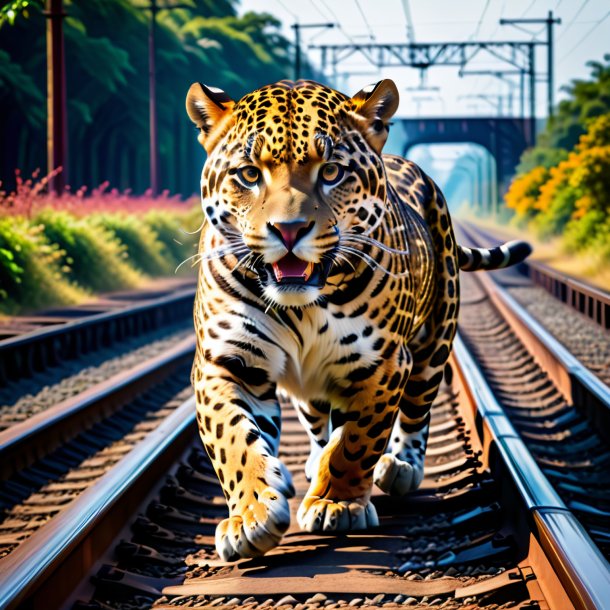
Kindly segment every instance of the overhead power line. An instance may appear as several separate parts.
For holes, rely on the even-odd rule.
[[[533,0],[528,6],[522,14],[521,17],[522,18],[532,9],[535,4],[536,4],[537,0]]]
[[[604,21],[610,17],[610,11],[608,11],[603,18],[587,31],[580,40],[559,59],[562,61],[566,58],[571,55],[573,51],[577,48],[589,37],[591,33],[601,25]]]
[[[558,38],[558,42],[562,39],[571,27],[576,24],[576,19],[581,15],[584,8],[586,7],[590,0],[585,0],[582,4],[578,9],[572,18],[568,23]]]
[[[282,0],[276,0],[281,7],[288,13],[292,16],[293,19],[298,20],[298,15],[288,8]]]
[[[362,17],[366,27],[367,28],[369,33],[369,37],[371,41],[375,41],[377,39],[376,38],[365,15],[359,0],[354,0],[356,1],[356,5]]]
[[[402,5],[405,16],[406,24],[406,34],[407,42],[411,43],[415,43],[415,36],[414,25],[410,9],[409,0],[402,0]]]
[[[476,28],[474,32],[471,36],[470,38],[471,40],[477,37],[479,33],[481,26],[486,14],[490,4],[490,0],[486,0],[483,10],[477,24]]]

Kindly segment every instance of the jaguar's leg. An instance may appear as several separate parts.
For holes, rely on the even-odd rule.
[[[277,545],[289,525],[290,516],[287,498],[294,493],[288,472],[277,458],[280,429],[280,410],[275,395],[275,389],[261,369],[246,368],[240,358],[225,357],[214,362],[206,361],[194,375],[194,384],[196,393],[198,426],[204,445],[219,478],[229,507],[229,517],[219,524],[216,531],[216,545],[219,555],[226,560],[261,555]]]
[[[413,422],[401,412],[396,420],[389,445],[389,452],[381,457],[375,468],[374,480],[378,487],[387,493],[394,495],[402,496],[418,488],[423,479],[424,471],[424,464],[429,424],[429,416],[420,422]]]
[[[436,285],[436,295],[432,311],[425,326],[425,333],[410,345],[413,355],[413,369],[400,403],[400,416],[393,434],[390,450],[378,463],[375,474],[375,484],[388,493],[403,495],[419,486],[423,478],[423,467],[427,440],[431,406],[438,392],[443,376],[444,368],[450,354],[453,340],[456,330],[459,305],[459,282],[456,245],[446,202],[438,187],[428,177],[422,176],[426,186],[422,207],[437,254],[435,267]]]
[[[398,411],[397,406],[408,378],[411,357],[406,349],[400,348],[401,355],[382,365],[366,383],[356,382],[346,388],[343,393],[345,400],[343,409],[334,408],[331,412],[331,426],[333,430],[316,464],[316,469],[309,489],[299,509],[297,517],[300,525],[304,530],[344,531],[367,528],[378,524],[375,508],[370,502],[374,468],[385,449]]]
[[[329,426],[330,404],[327,400],[316,400],[314,399],[306,402],[302,401],[296,401],[295,406],[299,419],[306,430],[310,440],[310,453],[305,466],[305,472],[306,476],[309,481],[313,478],[317,465],[318,460],[324,448],[328,442],[329,434]]]
[[[444,319],[439,326],[433,326],[431,331],[419,347],[413,351],[414,366],[399,404],[400,414],[394,427],[389,445],[389,452],[380,459],[375,470],[375,484],[387,493],[402,496],[418,488],[424,476],[424,464],[430,417],[431,406],[436,397],[444,375],[444,368],[449,357],[456,324],[455,319]],[[435,328],[443,332],[434,331]]]

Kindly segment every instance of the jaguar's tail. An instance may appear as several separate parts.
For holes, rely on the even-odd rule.
[[[458,256],[459,268],[464,271],[492,270],[507,267],[521,262],[531,253],[532,249],[529,243],[522,241],[510,241],[500,246],[491,248],[470,248],[458,245]]]

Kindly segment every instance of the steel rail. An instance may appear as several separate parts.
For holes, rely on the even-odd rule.
[[[527,276],[537,285],[543,288],[556,298],[594,321],[605,329],[610,329],[610,293],[555,269],[539,261],[527,260],[519,265],[519,270]],[[501,241],[490,232],[470,223],[461,221],[457,223],[461,229],[479,245],[483,245],[475,235],[488,237],[495,241]]]
[[[478,278],[493,303],[500,311],[518,337],[531,348],[534,357],[546,372],[565,398],[578,407],[584,409],[587,416],[595,425],[598,431],[606,440],[610,442],[610,388],[597,377],[576,358],[530,314],[495,280],[491,276],[482,274]]]
[[[147,330],[166,325],[171,322],[189,318],[196,290],[194,286],[173,292],[162,297],[152,298],[134,305],[63,322],[0,340],[0,384],[17,380],[54,365],[62,360],[78,357],[82,351],[88,351],[103,346],[108,346],[126,337],[138,335]]]
[[[146,313],[167,306],[175,306],[177,302],[193,298],[195,294],[195,287],[183,289],[174,293],[160,297],[150,299],[138,304],[116,310],[108,311],[65,322],[49,327],[45,327],[26,333],[0,340],[0,354],[1,354],[16,346],[21,346],[44,339],[60,336],[67,333],[88,328],[110,320],[118,320],[130,317],[141,316]]]
[[[69,591],[85,575],[87,570],[124,525],[118,517],[127,518],[157,480],[157,470],[176,460],[193,438],[196,431],[194,398],[190,398],[173,412],[110,471],[53,519],[53,527],[42,527],[5,559],[0,560],[0,608],[14,609],[32,592],[43,585],[48,592],[49,608],[54,607],[52,599]]]
[[[529,511],[536,536],[563,584],[570,593],[571,600],[578,609],[587,610],[605,607],[610,589],[610,566],[575,516],[565,505],[540,469],[494,395],[478,365],[458,334],[453,347],[453,354],[459,376],[496,448]]]
[[[598,431],[605,440],[610,442],[610,388],[588,369],[572,354],[539,322],[493,278],[493,274],[478,274],[478,279],[494,304],[500,311],[520,339],[533,349],[533,355],[567,400],[584,409],[586,415],[595,425]],[[472,236],[468,227],[464,232]],[[459,227],[464,230],[461,222]]]
[[[23,468],[102,418],[111,414],[136,396],[164,378],[182,363],[192,359],[195,349],[195,337],[188,337],[164,353],[154,357],[93,386],[78,394],[63,401],[23,422],[11,426],[0,433],[0,474],[5,478]]]
[[[1,562],[0,591],[0,607],[13,608],[35,593],[37,598],[58,600],[65,599],[118,532],[164,471],[154,457],[172,448],[172,455],[178,456],[195,433],[194,399],[189,399],[111,471],[56,517],[53,528],[42,528],[5,560]],[[480,369],[458,336],[454,348],[453,363],[463,390],[460,394],[463,414],[470,408],[474,425],[468,427],[479,437],[495,479],[513,484],[529,517],[528,523],[537,542],[530,542],[534,555],[539,547],[543,556],[539,563],[550,563],[555,572],[546,581],[539,575],[537,580],[547,600],[553,600],[552,608],[567,608],[565,587],[574,606],[579,609],[602,608],[610,583],[610,571],[604,559],[545,478],[495,398]],[[217,580],[205,578],[200,584],[190,581],[181,585],[171,583],[163,592],[167,595],[199,594],[202,590],[211,591],[232,590],[234,578]],[[388,593],[420,590],[417,582],[381,579],[370,574],[362,589],[374,594],[388,586]],[[454,597],[459,598],[489,591],[496,581],[492,580],[456,589]],[[310,577],[300,577],[298,592],[313,591],[319,582]],[[326,590],[344,591],[346,585],[322,578]],[[142,481],[145,476],[149,487],[134,493],[127,491],[130,484]],[[265,588],[265,579],[255,579],[248,584]],[[296,578],[291,576],[285,587],[292,587]],[[504,586],[505,579],[498,577],[497,587]],[[181,445],[177,447],[176,434],[182,435]],[[149,586],[145,578],[140,578],[140,586]],[[515,511],[514,504],[504,510]]]

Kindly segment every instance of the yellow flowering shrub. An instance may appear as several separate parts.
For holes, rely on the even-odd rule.
[[[540,187],[547,181],[549,172],[546,168],[539,166],[527,173],[517,177],[513,180],[505,197],[507,207],[514,210],[516,215],[519,220],[529,220],[536,212],[536,206],[537,200],[540,194]]]
[[[566,247],[570,250],[580,250],[591,247],[602,253],[606,259],[610,259],[610,113],[597,117],[589,123],[587,131],[580,138],[578,143],[566,158],[547,170],[541,165],[514,179],[505,197],[507,206],[514,211],[518,220],[525,221],[543,238],[555,235],[563,235]]]

